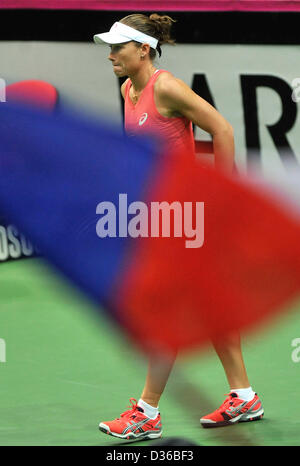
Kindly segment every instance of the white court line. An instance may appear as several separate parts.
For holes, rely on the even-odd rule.
[[[63,382],[69,383],[77,385],[90,387],[99,389],[101,387],[98,385],[87,384],[85,383],[73,381],[63,379],[59,379]]]

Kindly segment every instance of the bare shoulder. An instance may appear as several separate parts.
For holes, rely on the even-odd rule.
[[[178,78],[175,77],[172,73],[168,72],[164,72],[159,75],[156,81],[155,86],[158,90],[162,92],[166,92],[170,86],[175,89],[179,87],[183,84],[184,86],[184,82]]]
[[[129,78],[127,78],[121,86],[120,90],[123,97],[124,99],[125,97],[125,89],[127,84],[129,80]]]
[[[186,83],[180,79],[175,77],[172,73],[168,72],[160,74],[157,79],[155,85],[155,89],[157,94],[160,99],[172,100],[177,98],[188,92],[193,92]]]

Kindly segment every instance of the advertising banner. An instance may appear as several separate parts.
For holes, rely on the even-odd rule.
[[[220,113],[231,123],[235,132],[236,154],[237,164],[242,171],[251,160],[256,160],[263,170],[284,170],[285,161],[293,161],[300,164],[300,124],[298,112],[300,97],[300,79],[298,63],[299,46],[278,45],[222,45],[178,44],[174,46],[164,46],[161,58],[155,61],[156,68],[167,70],[193,88],[195,92],[215,106]],[[114,75],[111,64],[108,59],[109,47],[96,45],[92,43],[42,42],[29,42],[1,41],[0,48],[2,77],[8,84],[25,79],[42,79],[52,84],[58,92],[60,106],[69,105],[77,105],[114,120],[118,124],[122,124],[122,98],[120,94],[120,82]],[[210,135],[195,127],[195,140],[200,141],[211,141]]]
[[[235,138],[236,165],[240,172],[247,171],[250,164],[255,164],[262,173],[284,174],[291,165],[300,166],[300,122],[298,109],[300,99],[299,46],[272,45],[222,45],[178,44],[174,46],[164,46],[161,59],[155,60],[155,67],[167,70],[190,86],[200,96],[211,103],[233,125]],[[25,79],[40,79],[52,84],[58,92],[60,109],[74,105],[99,117],[111,120],[121,127],[123,123],[123,108],[120,90],[120,81],[114,75],[111,64],[108,59],[109,48],[91,43],[1,41],[0,48],[2,81],[9,85]],[[12,227],[0,221],[0,261],[32,255],[32,246]],[[196,126],[194,132],[196,144],[207,148],[207,158],[212,157],[212,136]],[[101,147],[99,147],[99,157],[101,157]]]
[[[29,257],[36,255],[36,251],[30,241],[13,225],[8,223],[2,218],[0,218],[0,264],[7,261],[19,259]]]

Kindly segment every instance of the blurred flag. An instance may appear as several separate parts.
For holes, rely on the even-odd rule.
[[[187,155],[164,153],[155,139],[129,139],[108,123],[68,114],[47,115],[37,110],[0,104],[0,212],[21,229],[51,262],[88,295],[115,321],[146,351],[170,352],[198,348],[212,339],[220,339],[235,331],[250,330],[285,308],[300,294],[300,220],[286,209],[242,179],[232,179],[208,167],[202,167]],[[165,213],[156,218],[158,203]]]
[[[52,111],[54,110],[58,100],[58,93],[55,87],[51,84],[47,82],[40,80],[24,80],[11,84],[6,87],[6,97],[8,102],[21,102],[38,107],[46,111]]]

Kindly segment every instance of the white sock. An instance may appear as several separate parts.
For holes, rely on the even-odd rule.
[[[234,392],[239,396],[237,397],[245,401],[250,401],[254,398],[255,394],[255,392],[253,391],[251,386],[247,388],[235,389],[229,390],[232,392]]]
[[[159,412],[159,411],[158,407],[154,407],[145,402],[141,399],[139,399],[138,404],[138,406],[142,408],[144,410],[144,414],[149,418],[151,419],[155,419],[157,416]]]

